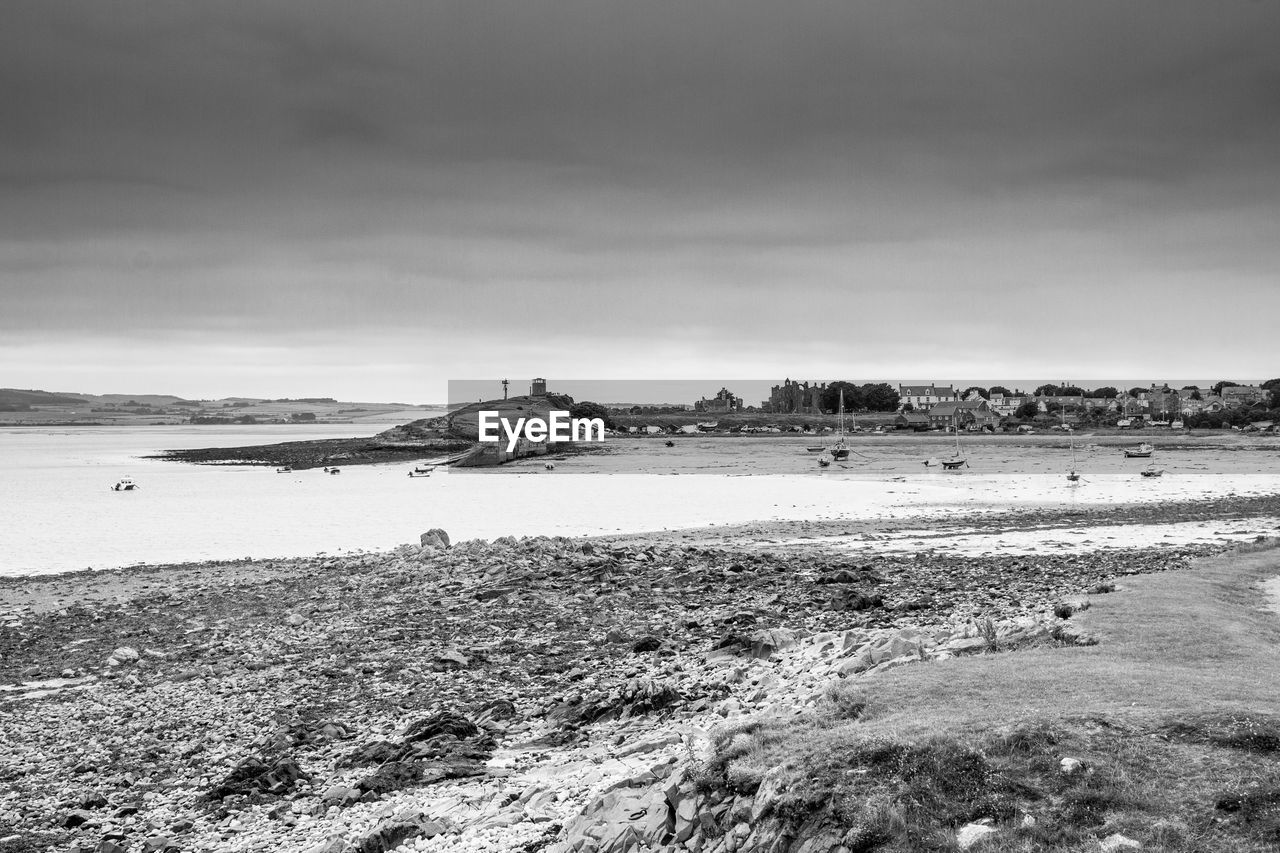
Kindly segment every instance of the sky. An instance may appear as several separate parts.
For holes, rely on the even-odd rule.
[[[1280,3],[1252,0],[778,2],[774,0],[513,2],[9,2],[0,29],[0,386],[82,392],[440,401],[450,379],[542,375],[550,379],[841,378],[1069,377],[1078,382],[1123,377],[1267,378],[1280,374],[1275,332],[1280,290]]]

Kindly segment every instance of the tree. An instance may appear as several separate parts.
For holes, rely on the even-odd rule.
[[[1081,388],[1074,385],[1059,386],[1057,396],[1085,396],[1085,391]]]
[[[1027,402],[1020,405],[1015,411],[1015,417],[1022,420],[1033,419],[1039,414],[1039,409],[1037,404],[1033,402]]]
[[[1216,395],[1221,395],[1222,389],[1225,387],[1239,387],[1239,383],[1232,381],[1225,380],[1215,383],[1212,387],[1213,393]]]
[[[600,418],[607,429],[614,429],[614,424],[611,419],[609,410],[601,404],[589,401],[581,401],[573,404],[570,408],[570,417],[587,419]]]
[[[990,387],[987,398],[988,400],[992,396],[999,395],[1008,396],[1012,396],[1013,392],[1009,389],[1003,386],[995,385]]]
[[[1060,392],[1059,386],[1051,384],[1045,384],[1036,388],[1034,392],[1034,396],[1058,396]]]
[[[290,415],[290,420],[294,422],[313,422],[317,419],[315,413],[311,412],[295,412]]]
[[[1110,386],[1104,386],[1087,393],[1085,396],[1095,399],[1114,399],[1121,395],[1117,388]]]
[[[867,410],[879,412],[891,412],[897,410],[900,398],[896,389],[887,383],[869,383],[862,386],[863,404]]]
[[[1186,385],[1179,390],[1199,390],[1199,386],[1193,385]]]
[[[1199,389],[1193,389],[1189,399],[1199,401],[1203,399],[1203,398]]]
[[[902,412],[906,413],[914,411],[914,405],[909,402],[902,405]]]
[[[961,399],[969,399],[970,393],[975,391],[982,399],[991,400],[991,392],[986,389],[979,386],[969,386],[961,395]]]
[[[1142,393],[1143,393],[1147,390],[1139,387],[1133,387],[1127,392],[1130,397],[1134,399],[1139,399]]]
[[[866,407],[863,391],[858,385],[845,381],[835,381],[828,384],[821,395],[821,405],[824,411],[835,412],[839,410],[841,390],[842,392],[845,412],[861,409]]]

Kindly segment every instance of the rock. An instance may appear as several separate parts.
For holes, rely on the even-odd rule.
[[[622,757],[652,752],[667,746],[681,743],[682,739],[678,732],[667,732],[665,734],[628,744],[620,748],[614,753],[616,757]]]
[[[104,808],[109,804],[105,795],[99,792],[94,792],[81,799],[78,808],[85,810]]]
[[[306,616],[296,612],[291,612],[286,619],[286,623],[291,626],[296,627],[303,625],[308,621]]]
[[[140,853],[177,853],[181,848],[171,839],[165,836],[157,835],[153,835],[144,839]]]
[[[451,712],[443,712],[412,722],[406,729],[404,737],[406,743],[430,739],[442,734],[447,734],[461,740],[478,735],[481,730],[467,718]]]
[[[632,652],[637,653],[644,653],[658,650],[662,645],[661,640],[653,636],[646,636],[635,642],[632,647]]]
[[[470,663],[469,659],[459,651],[455,649],[446,649],[435,656],[434,661],[437,666],[446,669],[463,669],[468,667]]]
[[[362,792],[371,792],[375,794],[381,794],[413,786],[423,778],[423,768],[420,763],[392,761],[379,767],[374,773],[358,782],[357,787]]]
[[[962,638],[949,641],[942,647],[955,655],[974,654],[986,651],[988,647],[988,642],[984,638],[978,637]]]
[[[356,801],[360,798],[362,791],[345,785],[333,785],[326,789],[321,796],[322,801],[326,804],[347,805]]]
[[[410,815],[396,815],[384,819],[362,838],[344,848],[344,853],[385,853],[394,850],[407,840],[417,838],[429,839],[445,833],[445,827],[440,822],[428,819],[424,813]]]
[[[1082,762],[1078,759],[1071,757],[1063,757],[1060,762],[1060,770],[1063,774],[1070,775],[1075,773],[1081,770],[1083,766]]]
[[[775,651],[781,651],[793,648],[797,645],[794,633],[784,627],[754,632],[749,639],[752,658],[767,660],[772,657]]]
[[[140,656],[138,651],[132,647],[122,646],[113,651],[107,662],[109,666],[119,666],[125,664],[138,662]]]
[[[450,539],[447,533],[442,529],[438,528],[434,528],[424,533],[420,536],[420,545],[446,549],[450,547]]]
[[[209,800],[221,800],[230,795],[255,793],[268,794],[282,794],[290,790],[299,779],[310,778],[308,774],[304,773],[292,759],[287,757],[281,758],[269,765],[259,758],[251,757],[240,762],[207,796]]]
[[[82,825],[93,819],[93,815],[89,812],[82,809],[78,809],[70,812],[62,819],[62,826],[69,828],[74,828]]]
[[[960,850],[968,850],[981,842],[989,836],[998,832],[995,828],[986,824],[978,823],[970,823],[960,828],[956,834],[956,844]]]
[[[1141,849],[1142,845],[1139,841],[1125,836],[1119,833],[1113,833],[1100,841],[1100,847],[1103,853],[1114,853],[1114,851],[1130,849]]]

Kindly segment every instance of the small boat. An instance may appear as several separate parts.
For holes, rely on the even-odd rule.
[[[675,443],[671,440],[667,440],[665,443],[666,448],[667,447],[674,447]]]
[[[1124,454],[1126,458],[1147,458],[1151,457],[1155,449],[1153,445],[1143,442],[1133,448],[1124,448]]]
[[[824,453],[816,459],[820,468],[830,467],[833,458],[828,454]]]
[[[1072,466],[1066,477],[1068,481],[1073,483],[1078,482],[1081,478],[1077,471],[1077,466],[1076,447],[1074,441],[1074,433],[1070,432],[1070,446],[1072,458]],[[1065,426],[1065,412],[1062,419]]]
[[[822,446],[810,446],[805,449],[811,453],[819,453],[823,452],[826,448]]]
[[[839,397],[838,424],[839,438],[835,445],[830,449],[830,453],[834,461],[843,461],[848,459],[850,451],[845,442],[844,406],[843,395],[843,389],[841,387]]]
[[[293,469],[289,466],[281,466],[276,469],[276,473],[290,473]]]
[[[1142,471],[1141,475],[1148,478],[1155,477],[1159,477],[1163,475],[1164,471],[1163,469],[1158,469],[1153,467],[1149,467]]]
[[[952,430],[955,435],[955,448],[953,456],[948,459],[941,460],[940,464],[944,471],[958,471],[962,468],[968,465],[967,460],[962,454],[959,441],[959,428],[953,415],[953,421]],[[924,464],[928,465],[929,461]]]
[[[430,476],[432,472],[430,470],[416,468],[408,472],[408,477],[425,477]]]
[[[339,468],[335,467],[326,467],[322,470],[326,473],[332,475],[340,474],[341,472]]]
[[[116,482],[112,488],[115,491],[128,491],[135,490],[139,487],[131,478],[125,477]]]

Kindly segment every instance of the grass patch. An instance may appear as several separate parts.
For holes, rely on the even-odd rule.
[[[969,657],[894,669],[874,676],[833,682],[815,711],[798,717],[750,719],[717,731],[703,781],[767,801],[766,816],[794,829],[819,823],[842,833],[844,846],[855,852],[955,851],[954,830],[967,823],[986,819],[1000,830],[978,848],[989,853],[1098,850],[1098,840],[1117,832],[1141,841],[1145,850],[1173,853],[1280,850],[1280,616],[1261,607],[1255,584],[1280,572],[1280,553],[1254,546],[1188,571],[1127,579],[1124,589],[1071,614],[1100,644],[1087,647],[1034,647],[1010,655]],[[1075,772],[1063,772],[1064,756],[1081,762]]]

